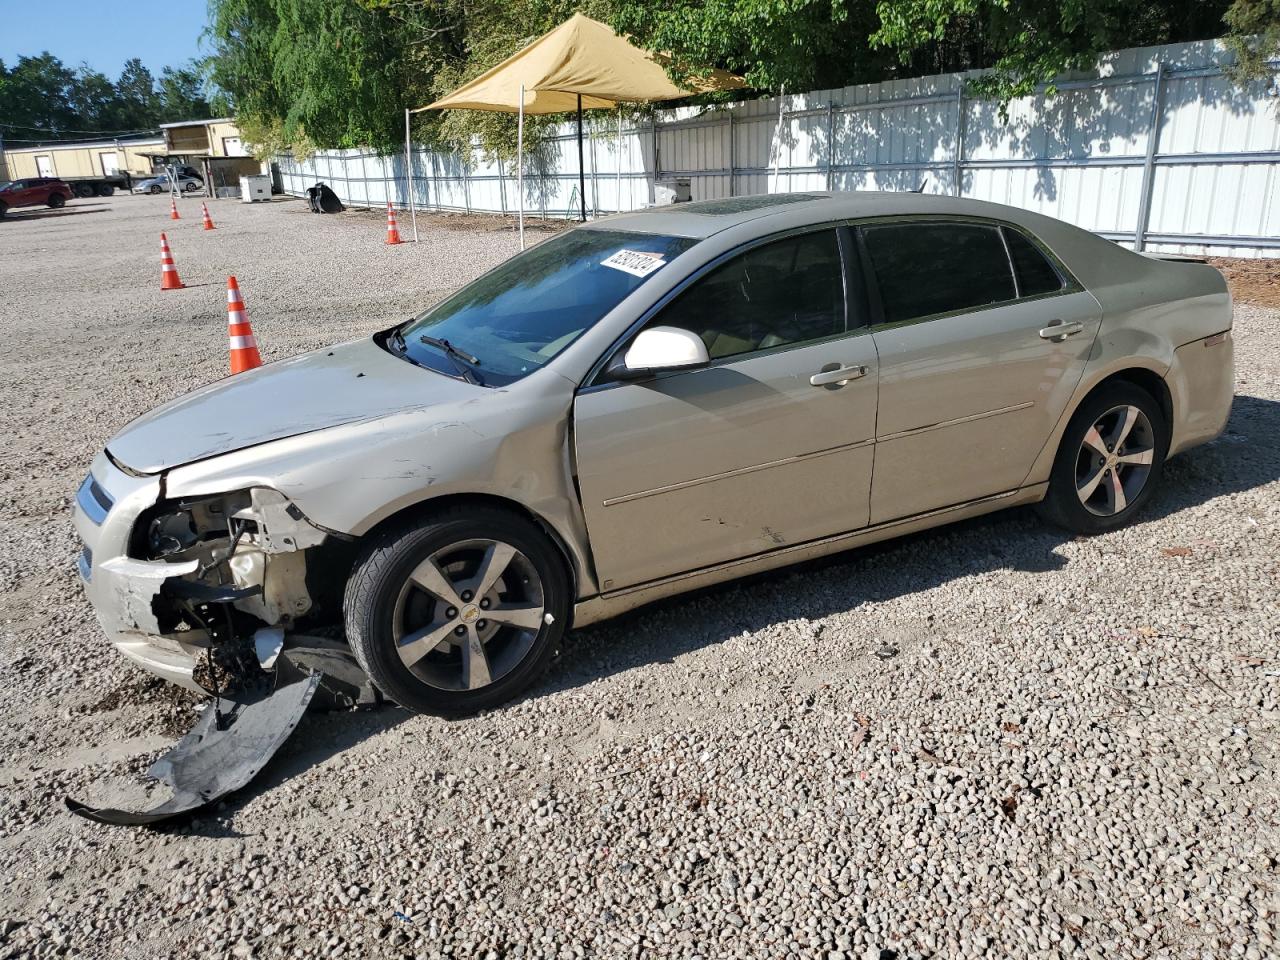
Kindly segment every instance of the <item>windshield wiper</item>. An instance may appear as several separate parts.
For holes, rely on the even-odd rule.
[[[453,345],[446,339],[434,337],[424,334],[419,337],[420,341],[428,345],[433,346],[445,353],[449,358],[461,376],[469,382],[478,385],[484,385],[483,381],[477,371],[472,368],[480,366],[480,360],[472,355],[461,350]]]

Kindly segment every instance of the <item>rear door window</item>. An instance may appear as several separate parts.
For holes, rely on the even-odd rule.
[[[1009,257],[997,226],[957,222],[868,224],[861,229],[878,288],[886,323],[898,323],[944,314],[962,312],[1015,299],[1016,293]]]

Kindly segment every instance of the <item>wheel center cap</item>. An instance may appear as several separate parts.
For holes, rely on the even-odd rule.
[[[1119,462],[1119,459],[1117,455],[1113,453],[1108,456],[1107,465],[1108,469],[1114,470],[1117,466]]]
[[[480,615],[480,609],[475,605],[468,605],[462,609],[460,617],[463,622],[468,623],[472,623],[479,619]]]

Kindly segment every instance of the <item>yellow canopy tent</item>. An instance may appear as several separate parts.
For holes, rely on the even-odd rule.
[[[409,162],[409,114],[432,109],[468,109],[518,113],[520,218],[523,239],[522,138],[524,115],[577,112],[581,219],[586,219],[582,132],[582,109],[612,108],[623,102],[649,102],[676,99],[714,90],[740,89],[747,86],[742,79],[719,69],[683,88],[670,80],[663,66],[666,58],[638,48],[603,24],[579,13],[490,70],[428,106],[406,111],[406,162]]]

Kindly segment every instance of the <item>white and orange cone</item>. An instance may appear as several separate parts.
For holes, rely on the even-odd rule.
[[[171,207],[170,220],[181,220],[176,204],[176,197],[171,197]]]
[[[229,276],[227,292],[228,312],[228,326],[231,374],[237,374],[261,366],[262,362],[254,335],[248,319],[244,302],[235,276]]]
[[[386,244],[390,245],[402,243],[397,226],[393,204],[389,200],[387,203],[387,233]]]
[[[186,286],[180,279],[175,264],[172,253],[169,247],[166,235],[162,231],[161,236],[161,261],[162,265],[161,290],[181,289]]]
[[[206,202],[202,202],[203,229],[207,231],[216,229],[208,210]]]

